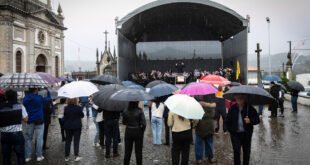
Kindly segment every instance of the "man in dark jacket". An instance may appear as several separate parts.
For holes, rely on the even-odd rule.
[[[46,145],[48,132],[48,130],[49,126],[51,122],[51,115],[53,111],[53,104],[52,100],[45,100],[43,103],[43,115],[44,125],[43,142],[43,150],[49,149],[48,148]],[[46,87],[45,90],[40,91],[39,94],[40,95],[43,97],[46,97],[47,95],[48,90]]]
[[[277,110],[278,106],[279,94],[280,91],[278,86],[273,82],[270,83],[271,87],[270,89],[270,93],[276,100],[276,102],[272,103],[270,109],[271,107],[271,116],[268,117],[272,118],[277,117]]]
[[[298,94],[300,91],[293,89],[291,91],[291,100],[293,111],[291,112],[296,112],[297,114],[297,106]]]
[[[251,148],[251,142],[253,131],[253,126],[260,123],[259,117],[256,111],[253,107],[246,104],[245,101],[245,96],[243,95],[236,95],[235,97],[237,104],[233,105],[230,109],[228,113],[225,121],[227,128],[230,133],[231,140],[233,148],[234,154],[234,165],[239,165],[241,164],[240,157],[240,152],[242,146],[243,154],[243,165],[247,165],[249,164]]]

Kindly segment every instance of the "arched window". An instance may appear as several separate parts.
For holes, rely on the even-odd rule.
[[[57,55],[55,58],[55,76],[58,77],[59,77],[59,59]]]
[[[16,54],[16,73],[21,73],[22,71],[22,55],[21,51],[17,51]]]
[[[36,72],[46,72],[47,59],[46,58],[43,54],[41,54],[37,57],[36,62],[36,66],[37,64],[36,68]]]

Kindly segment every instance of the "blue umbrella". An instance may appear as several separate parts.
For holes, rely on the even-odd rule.
[[[127,81],[129,80],[125,81],[122,81],[121,83],[126,86],[135,85],[137,84],[132,81]]]
[[[169,95],[178,90],[178,88],[171,84],[163,83],[165,84],[160,84],[155,86],[152,88],[151,89],[149,92],[149,94],[155,97],[159,97]]]
[[[126,88],[131,89],[136,89],[145,91],[145,88],[143,86],[139,85],[131,85]]]
[[[282,81],[282,80],[279,76],[273,75],[269,75],[265,76],[261,79],[264,81]]]

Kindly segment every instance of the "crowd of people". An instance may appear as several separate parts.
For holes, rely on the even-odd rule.
[[[230,81],[236,81],[235,75],[232,69],[228,68],[224,69],[220,68],[219,69],[215,71],[211,71],[199,69],[196,69],[192,71],[182,71],[184,70],[174,71],[170,70],[168,71],[162,72],[158,70],[153,70],[149,73],[144,72],[130,73],[128,75],[128,80],[132,81],[138,84],[140,84],[144,86],[150,82],[156,80],[160,80],[164,81],[168,83],[174,84],[176,76],[181,75],[185,77],[187,83],[194,82],[195,82],[203,76],[212,74],[213,75],[219,75],[223,77],[224,77]]]
[[[213,135],[219,133],[220,121],[221,117],[223,120],[223,130],[224,134],[230,133],[231,142],[233,147],[234,165],[241,165],[240,155],[241,147],[243,151],[243,165],[249,164],[250,160],[251,142],[253,131],[253,126],[259,124],[262,111],[256,112],[255,108],[247,104],[245,96],[240,94],[235,96],[235,100],[231,101],[223,99],[223,93],[235,86],[229,85],[225,87],[219,86],[217,94],[202,96],[195,96],[195,98],[201,105],[205,112],[203,118],[199,120],[190,120],[171,112],[163,103],[169,96],[156,98],[147,104],[151,112],[150,119],[154,145],[162,145],[162,134],[163,124],[165,127],[165,141],[164,145],[170,145],[170,135],[172,135],[171,160],[173,165],[177,165],[181,163],[183,165],[189,164],[190,145],[194,143],[195,159],[193,164],[200,164],[205,160],[210,163],[215,163],[213,148]],[[123,137],[125,150],[123,159],[124,165],[129,165],[133,148],[135,145],[136,165],[142,165],[143,138],[147,123],[143,111],[145,110],[139,106],[139,102],[129,102],[128,108],[123,111],[108,111],[95,105],[91,96],[88,97],[60,99],[57,109],[62,141],[65,141],[65,146],[64,161],[70,161],[70,151],[72,140],[74,148],[74,161],[79,161],[83,159],[79,154],[79,147],[82,130],[82,119],[85,115],[83,111],[85,106],[86,112],[86,118],[90,116],[90,107],[96,130],[93,142],[93,147],[100,147],[105,149],[105,158],[119,157],[118,146]],[[47,94],[46,96],[39,95],[38,89],[31,88],[28,93],[24,98],[22,104],[18,102],[17,92],[12,90],[5,91],[5,95],[0,95],[0,126],[2,150],[3,162],[4,165],[10,164],[11,150],[13,146],[18,160],[18,164],[23,164],[32,160],[32,150],[33,136],[35,132],[35,139],[36,161],[40,162],[45,159],[41,151],[48,148],[46,144],[48,136],[48,127],[51,121],[51,115],[53,112],[53,101],[47,87],[45,90]],[[283,102],[279,101],[283,96],[281,88],[272,81],[270,92],[278,102],[269,106],[272,113],[271,117],[275,117],[278,105],[283,108]],[[297,112],[297,101],[294,97],[298,96],[298,91],[292,90],[292,102],[293,112]],[[119,123],[122,118],[121,123],[126,126],[124,137],[120,135]],[[158,71],[152,74],[160,77],[161,73]],[[25,121],[25,130],[22,130],[22,121]],[[139,75],[145,76],[142,72]],[[193,138],[193,129],[195,133]]]

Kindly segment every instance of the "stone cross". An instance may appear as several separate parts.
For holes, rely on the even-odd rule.
[[[261,77],[261,73],[260,70],[261,72],[260,67],[260,52],[262,52],[262,49],[260,49],[260,45],[261,44],[257,43],[257,49],[255,51],[257,54],[257,83],[258,87],[262,82]]]

